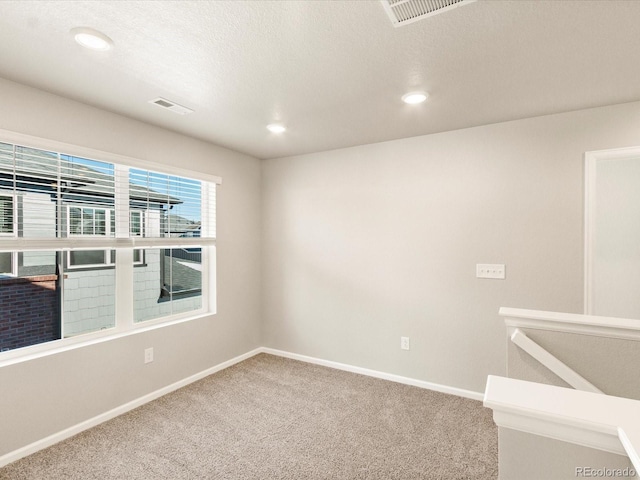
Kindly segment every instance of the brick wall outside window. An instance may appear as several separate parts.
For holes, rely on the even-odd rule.
[[[17,278],[0,278],[0,351],[8,350],[59,339],[59,316],[58,295],[56,289],[57,275],[44,275],[35,277]]]

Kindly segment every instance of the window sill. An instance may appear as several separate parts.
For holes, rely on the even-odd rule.
[[[59,277],[56,275],[44,275],[24,277],[11,277],[7,275],[0,275],[0,286],[4,285],[8,285],[28,283],[41,282],[56,281]]]

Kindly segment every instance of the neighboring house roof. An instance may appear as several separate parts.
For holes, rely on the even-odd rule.
[[[179,215],[175,214],[168,214],[168,220],[171,232],[181,233],[186,234],[182,236],[199,236],[199,234],[192,234],[195,232],[199,232],[200,226],[200,222],[191,220]],[[185,235],[189,233],[189,235]]]
[[[165,271],[171,271],[171,288],[175,293],[200,291],[202,287],[202,274],[198,267],[201,267],[201,262],[196,262],[189,260],[172,257],[164,255],[164,265]]]
[[[13,152],[13,145],[0,143],[0,186],[13,187],[8,183],[13,182],[14,176],[17,183],[37,186],[38,190],[57,190],[59,181],[62,185],[64,200],[74,201],[74,195],[79,196],[75,200],[90,196],[103,197],[114,197],[114,178],[113,174],[103,172],[80,163],[58,158],[55,153],[21,147],[19,152]],[[180,199],[154,190],[141,185],[129,182],[129,189],[130,202],[138,202],[174,205],[184,203]]]

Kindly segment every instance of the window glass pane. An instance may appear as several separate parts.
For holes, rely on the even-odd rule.
[[[183,312],[198,310],[202,307],[202,273],[201,248],[194,248],[192,252],[188,252],[182,249],[145,249],[145,267],[137,267],[134,271],[134,321],[139,322]]]
[[[13,252],[0,252],[0,275],[9,275],[13,274],[13,262],[12,260],[13,256]]]
[[[69,233],[72,235],[82,235],[82,226],[81,224],[82,220],[82,216],[81,209],[77,207],[69,207]]]
[[[0,196],[0,234],[9,234],[13,233],[13,198],[9,196]]]
[[[62,308],[63,314],[62,330],[64,338],[115,327],[115,290],[116,268],[88,268],[77,270],[67,268],[64,273],[63,286],[64,291]],[[70,258],[81,259],[85,262],[105,261],[105,251],[69,251]],[[109,252],[109,256],[114,254]]]
[[[56,237],[56,211],[57,207],[55,197],[59,184],[59,159],[57,153],[19,146],[15,146],[15,168],[12,183],[16,191],[21,213],[18,228],[18,235],[22,237]]]
[[[131,208],[146,210],[144,237],[191,237],[200,236],[200,230],[202,222],[202,182],[196,180],[137,169],[130,169],[130,188],[129,192]]]
[[[95,235],[106,235],[106,214],[105,210],[95,210]]]
[[[0,143],[0,174],[0,188],[7,188],[12,191],[13,187],[13,183],[12,179],[13,175],[13,166],[14,162],[13,157],[13,150],[14,146],[12,144]]]
[[[44,252],[0,253],[0,264],[6,265],[12,256],[17,262],[17,267],[16,277],[0,277],[0,303],[1,307],[0,338],[0,351],[10,350],[60,339],[59,278],[56,274],[56,253],[52,251]]]
[[[142,212],[138,211],[130,211],[130,232],[131,236],[142,236]]]
[[[94,218],[93,213],[94,213],[93,209],[87,208],[82,208],[82,235],[93,235],[94,231]]]
[[[60,159],[62,181],[66,188],[61,191],[61,202],[65,205],[72,205],[82,208],[82,235],[105,235],[114,236],[115,229],[111,228],[113,217],[108,214],[115,207],[115,166],[109,163],[61,154]],[[73,183],[64,183],[66,177],[73,179]]]
[[[182,201],[174,206],[168,218],[171,236],[188,237],[200,237],[200,230],[202,221],[201,212],[201,182],[184,178],[174,177],[171,186],[171,194]]]
[[[9,190],[16,193],[16,202],[19,206],[20,216],[17,232],[20,237],[64,237],[69,233],[77,235],[106,235],[108,231],[106,223],[102,224],[103,217],[94,218],[94,208],[101,208],[106,222],[106,210],[112,209],[115,203],[114,164],[107,163],[16,145],[0,144],[0,190]],[[0,206],[0,232],[7,227],[2,213],[5,209]],[[68,206],[87,207],[95,207],[82,210],[67,211]]]
[[[201,271],[202,269],[200,248],[191,248],[189,249],[177,249],[165,250],[164,286],[169,291],[174,294],[197,292],[201,291]]]
[[[144,266],[134,268],[134,280],[133,284],[134,292],[134,321],[139,322],[171,315],[171,303],[163,294],[161,282],[161,265],[164,250],[158,249],[145,249],[145,262]]]
[[[69,265],[73,267],[103,265],[105,264],[105,250],[79,250],[69,252]]]
[[[110,328],[115,327],[115,268],[102,269],[65,270],[61,277],[56,274],[56,265],[64,256],[63,252],[46,251],[42,252],[23,252],[15,255],[18,260],[17,277],[0,277],[0,305],[2,305],[2,321],[0,331],[0,350],[8,350]],[[88,252],[70,252],[71,255]],[[100,251],[101,257],[104,261],[104,252]],[[0,255],[0,263],[4,257]]]

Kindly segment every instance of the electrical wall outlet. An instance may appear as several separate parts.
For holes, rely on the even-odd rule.
[[[505,279],[505,264],[476,264],[476,278],[501,279]]]
[[[154,358],[154,350],[152,347],[150,348],[145,349],[144,354],[144,361],[145,365],[147,363],[153,362]]]
[[[400,348],[404,350],[409,350],[410,348],[410,342],[409,337],[401,337]]]

